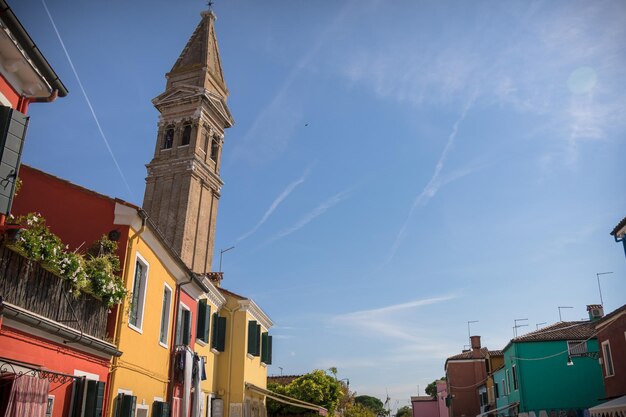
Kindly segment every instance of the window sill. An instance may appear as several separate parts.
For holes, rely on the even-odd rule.
[[[216,355],[219,355],[221,352],[214,348],[211,348],[211,352]]]
[[[207,346],[207,343],[205,342],[201,339],[196,338],[195,342],[199,344],[203,347]]]
[[[263,362],[260,363],[262,367],[266,368],[267,366],[267,364]]]
[[[128,327],[140,334],[143,334],[143,332],[141,328],[135,326],[130,323],[128,323]]]
[[[159,345],[164,348],[169,350],[169,346],[165,344],[160,341],[159,340]]]
[[[162,148],[161,151],[169,151],[173,148],[169,147],[171,148]]]
[[[249,353],[248,352],[246,356],[250,359],[253,360],[254,358],[255,357],[251,354]]]
[[[183,148],[191,146],[188,144],[184,144],[186,145],[179,145],[178,148]]]

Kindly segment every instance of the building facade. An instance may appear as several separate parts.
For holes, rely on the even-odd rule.
[[[539,417],[546,417],[554,413],[580,413],[596,404],[605,396],[601,371],[598,361],[598,342],[595,336],[594,322],[590,321],[558,322],[557,323],[511,340],[504,349],[504,366],[493,373],[496,388],[498,415],[513,415]]]
[[[603,379],[605,389],[606,399],[614,399],[622,396],[626,396],[626,305],[624,305],[604,317],[596,322],[595,327],[597,334],[598,343],[600,347],[600,356]]]

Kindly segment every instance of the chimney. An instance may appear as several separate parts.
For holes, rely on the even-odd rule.
[[[594,321],[599,319],[603,317],[604,316],[603,307],[602,305],[587,305],[587,309],[590,321]]]
[[[471,336],[470,338],[472,346],[472,350],[475,352],[480,350],[480,336]]]

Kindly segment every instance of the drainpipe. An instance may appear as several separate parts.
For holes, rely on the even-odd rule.
[[[623,235],[621,238],[619,238],[617,237],[617,233],[613,235],[614,237],[615,242],[622,242],[622,243],[624,247],[624,251],[626,257],[626,240]]]
[[[225,401],[225,405],[227,404],[230,405],[231,397],[231,393],[232,367],[233,344],[234,324],[234,316],[235,310],[224,306],[221,308],[225,310],[230,314],[230,320],[229,343],[228,347],[229,351],[228,360],[228,374],[226,390],[225,395],[227,397],[227,401]],[[245,395],[245,386],[244,388],[244,397]],[[224,407],[225,411],[228,408]]]
[[[132,252],[132,244],[134,240],[138,239],[145,229],[146,223],[146,219],[144,216],[140,216],[142,220],[141,227],[127,242],[126,258],[124,264],[124,272],[126,276],[129,272]],[[109,372],[107,384],[108,385],[107,396],[104,406],[103,415],[107,415],[108,412],[107,407],[109,399],[113,396],[112,388],[115,380],[115,375],[114,373],[117,368],[116,366],[118,362],[118,356],[113,358],[112,368]],[[124,312],[124,303],[120,303],[117,308],[117,321],[113,338],[115,346],[119,347],[119,340],[121,329]]]

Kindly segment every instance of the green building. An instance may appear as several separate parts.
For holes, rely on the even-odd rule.
[[[502,416],[539,417],[564,416],[582,416],[584,410],[597,405],[605,395],[602,372],[598,359],[598,344],[593,321],[574,321],[570,322],[559,322],[511,340],[504,349],[504,366],[493,372],[497,408],[488,414]]]

